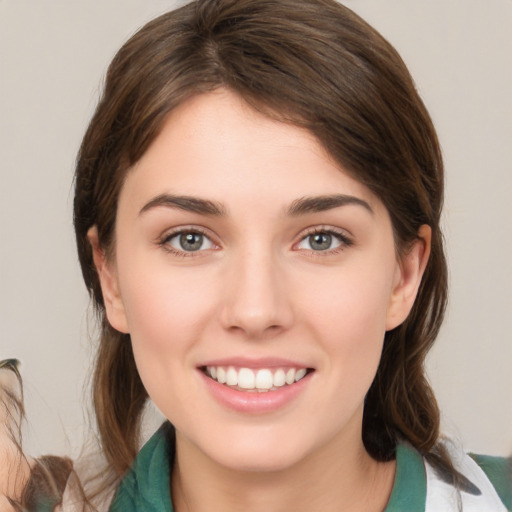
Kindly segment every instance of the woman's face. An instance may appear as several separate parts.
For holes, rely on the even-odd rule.
[[[254,111],[233,93],[221,90],[193,98],[172,112],[156,140],[128,174],[119,198],[114,259],[106,264],[96,250],[109,321],[116,329],[130,333],[139,374],[154,403],[177,428],[178,443],[217,463],[235,469],[278,470],[333,449],[361,449],[361,424],[364,398],[378,367],[385,332],[403,321],[411,307],[420,277],[425,244],[419,242],[402,264],[397,261],[389,215],[378,198],[334,163],[315,139],[305,130],[272,120]]]

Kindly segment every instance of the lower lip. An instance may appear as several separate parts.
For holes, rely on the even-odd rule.
[[[224,406],[234,411],[253,414],[260,414],[273,412],[284,407],[298,397],[306,388],[310,380],[312,373],[308,374],[299,381],[293,384],[284,386],[274,391],[260,392],[246,392],[237,390],[221,384],[205,375],[203,371],[198,370],[209,391],[214,397],[219,402]]]

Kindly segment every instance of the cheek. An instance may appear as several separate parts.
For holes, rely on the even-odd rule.
[[[125,275],[120,272],[121,290],[137,368],[145,388],[155,404],[169,420],[176,421],[176,411],[180,411],[193,397],[194,390],[190,385],[188,372],[193,366],[191,359],[194,353],[194,347],[201,338],[209,318],[211,318],[214,299],[212,286],[207,286],[204,277],[198,272],[174,271],[165,265],[153,265],[151,272],[135,272],[136,265],[126,265],[131,271]]]
[[[319,326],[341,339],[358,339],[362,341],[368,335],[368,342],[376,336],[380,339],[385,331],[386,317],[392,291],[392,280],[389,273],[374,271],[369,273],[367,268],[361,269],[356,267],[343,269],[326,275],[324,279],[316,279],[307,286],[308,292],[307,296],[302,293],[303,310],[307,312],[308,317]]]
[[[141,329],[153,338],[159,333],[168,335],[169,331],[175,331],[178,336],[182,330],[181,326],[194,327],[202,315],[202,311],[210,307],[212,290],[207,285],[201,272],[177,271],[164,265],[151,268],[151,271],[137,273],[133,270],[138,267],[126,265],[130,270],[120,277],[122,298],[131,334]]]
[[[360,388],[360,395],[365,394],[374,377],[380,360],[386,328],[387,311],[392,290],[392,272],[383,272],[381,267],[351,266],[332,273],[324,279],[316,279],[310,282],[308,287],[311,293],[302,296],[302,305],[303,317],[308,329],[323,347],[325,353],[329,355],[329,365],[332,371],[332,378],[339,381],[344,388],[354,391]],[[385,268],[393,268],[391,264]]]
[[[214,291],[201,271],[196,270],[191,272],[186,269],[176,269],[161,262],[146,266],[150,271],[138,271],[134,269],[145,268],[142,265],[128,261],[124,267],[128,271],[123,274],[123,266],[119,268],[122,298],[134,349],[157,357],[165,352],[177,352],[184,349],[198,339],[205,321],[210,315],[214,301]]]

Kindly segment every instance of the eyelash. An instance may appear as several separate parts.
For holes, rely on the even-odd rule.
[[[206,250],[188,251],[180,250],[175,248],[170,245],[170,241],[177,236],[188,234],[196,234],[201,235],[213,245],[218,248],[218,245],[213,241],[211,236],[204,230],[198,227],[188,227],[184,228],[179,228],[162,236],[156,243],[166,251],[174,256],[186,258],[187,257],[197,257]]]
[[[324,227],[316,227],[302,235],[299,242],[295,246],[301,243],[311,237],[319,234],[332,236],[334,238],[339,241],[340,245],[332,249],[322,250],[316,250],[310,249],[306,251],[310,257],[324,257],[337,254],[349,247],[353,246],[354,242],[345,232],[331,227]]]
[[[304,250],[312,257],[323,257],[333,255],[338,253],[353,245],[353,241],[345,232],[329,227],[316,227],[303,234],[298,242],[292,247],[296,247],[310,237],[317,235],[327,235],[332,237],[338,241],[340,245],[332,249],[320,250],[308,249]],[[198,227],[189,227],[185,228],[179,228],[165,235],[157,241],[157,244],[169,253],[175,256],[184,258],[189,257],[197,257],[208,250],[187,251],[174,248],[170,245],[170,241],[175,237],[186,234],[199,234],[209,241],[213,246],[218,247],[218,245],[213,241],[211,236],[204,230]]]

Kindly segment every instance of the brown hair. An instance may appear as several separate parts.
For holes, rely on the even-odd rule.
[[[398,438],[406,439],[423,454],[432,454],[439,435],[439,411],[424,371],[424,359],[439,330],[445,309],[447,273],[439,222],[443,198],[443,164],[435,129],[406,67],[394,48],[377,32],[347,8],[331,0],[198,0],[151,21],[131,38],[116,55],[108,70],[103,95],[83,140],[77,161],[74,215],[78,252],[85,282],[97,308],[102,327],[93,383],[94,404],[102,445],[108,461],[120,477],[129,467],[138,449],[140,422],[147,396],[136,369],[129,336],[115,331],[106,320],[102,295],[87,234],[90,227],[97,226],[100,244],[109,256],[114,247],[117,200],[126,175],[156,137],[168,112],[192,96],[224,87],[235,92],[256,109],[276,119],[307,128],[322,143],[336,161],[380,198],[391,216],[398,253],[405,253],[424,223],[432,228],[432,251],[414,307],[404,324],[387,333],[378,372],[366,398],[363,425],[363,440],[369,454],[379,461],[393,458]]]

